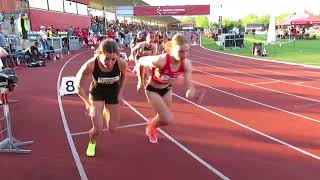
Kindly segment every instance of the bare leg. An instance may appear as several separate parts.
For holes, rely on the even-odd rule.
[[[112,133],[114,133],[116,128],[117,128],[119,123],[120,117],[120,105],[118,104],[106,104],[105,106],[109,111],[109,117],[110,118],[106,119],[106,123],[109,131]]]
[[[103,128],[103,114],[104,102],[102,101],[94,101],[93,103],[90,111],[92,111],[92,115],[91,119],[93,127],[90,129],[89,134],[89,138],[91,143],[95,143],[96,141],[97,136],[100,134]]]
[[[156,143],[158,142],[157,138],[159,134],[156,129],[156,128],[160,126],[164,126],[170,124],[173,120],[173,116],[170,110],[170,107],[172,99],[171,90],[163,97],[162,97],[158,94],[154,92],[146,91],[146,93],[148,100],[153,108],[157,114],[156,115],[148,124],[146,128],[146,134],[148,137],[150,142],[152,143]]]

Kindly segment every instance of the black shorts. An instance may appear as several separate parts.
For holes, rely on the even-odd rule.
[[[164,88],[156,88],[150,85],[147,85],[146,90],[149,91],[154,92],[158,94],[162,97],[171,89],[171,83],[170,85]]]
[[[104,101],[106,105],[107,104],[119,104],[118,95],[118,93],[116,92],[112,92],[106,93],[106,91],[96,90],[98,89],[94,90],[90,92],[92,102],[93,101]]]

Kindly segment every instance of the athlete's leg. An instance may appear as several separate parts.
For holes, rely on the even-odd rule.
[[[148,137],[150,142],[152,143],[156,143],[158,142],[157,137],[158,139],[159,134],[156,129],[157,127],[167,125],[173,121],[173,116],[170,110],[171,100],[172,99],[171,90],[169,90],[164,97],[162,97],[158,94],[154,92],[149,91],[145,91],[149,102],[157,114],[156,115],[148,124],[146,128],[146,134]]]
[[[107,119],[106,118],[106,122],[108,129],[111,133],[115,132],[115,130],[118,126],[120,118],[120,105],[118,104],[105,104],[106,109],[110,110],[109,111],[109,117],[111,118]]]
[[[95,156],[96,139],[99,133],[101,133],[103,126],[103,117],[104,101],[94,101],[90,103],[92,104],[89,110],[90,111],[89,114],[91,117],[93,127],[90,129],[89,134],[90,141],[87,148],[86,152],[86,156],[91,157]]]
[[[90,114],[92,123],[92,127],[89,132],[89,136],[90,140],[91,143],[95,143],[96,139],[97,136],[102,132],[103,126],[103,117],[104,101],[93,101],[89,111],[90,111]]]
[[[152,120],[151,122],[152,126],[156,128],[160,126],[164,126],[169,124],[173,122],[173,117],[172,113],[170,109],[172,102],[172,91],[171,89],[162,97],[156,93],[148,91],[146,92],[148,100],[153,108],[157,114],[156,115]],[[149,95],[151,92],[151,96]]]

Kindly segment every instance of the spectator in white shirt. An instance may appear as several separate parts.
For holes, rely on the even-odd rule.
[[[44,26],[40,26],[40,34],[39,32],[40,37],[40,41],[42,44],[43,50],[48,50],[49,48],[48,40],[48,36]]]

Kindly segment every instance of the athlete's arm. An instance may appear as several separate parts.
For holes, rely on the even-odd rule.
[[[94,59],[90,59],[84,64],[82,66],[78,72],[75,79],[76,85],[77,93],[83,101],[84,102],[87,109],[91,106],[89,99],[89,90],[85,90],[84,88],[85,80],[92,76],[92,74],[94,67]]]
[[[160,54],[162,55],[151,56],[147,56],[141,57],[137,63],[137,65],[138,67],[143,66],[153,68],[153,67],[157,68],[162,69],[163,65],[164,67],[165,61],[165,54]]]
[[[128,65],[126,61],[121,58],[119,58],[119,67],[121,74],[119,82],[120,86],[119,90],[118,99],[120,101],[122,101],[123,93],[127,78],[127,73]]]
[[[145,42],[140,42],[136,44],[131,50],[131,52],[130,57],[134,58],[138,52],[138,51],[142,46],[143,48],[143,46]]]
[[[186,98],[193,98],[195,95],[195,89],[192,83],[192,65],[190,60],[186,59],[185,58],[184,65],[184,83],[186,90],[187,88],[186,94]]]

